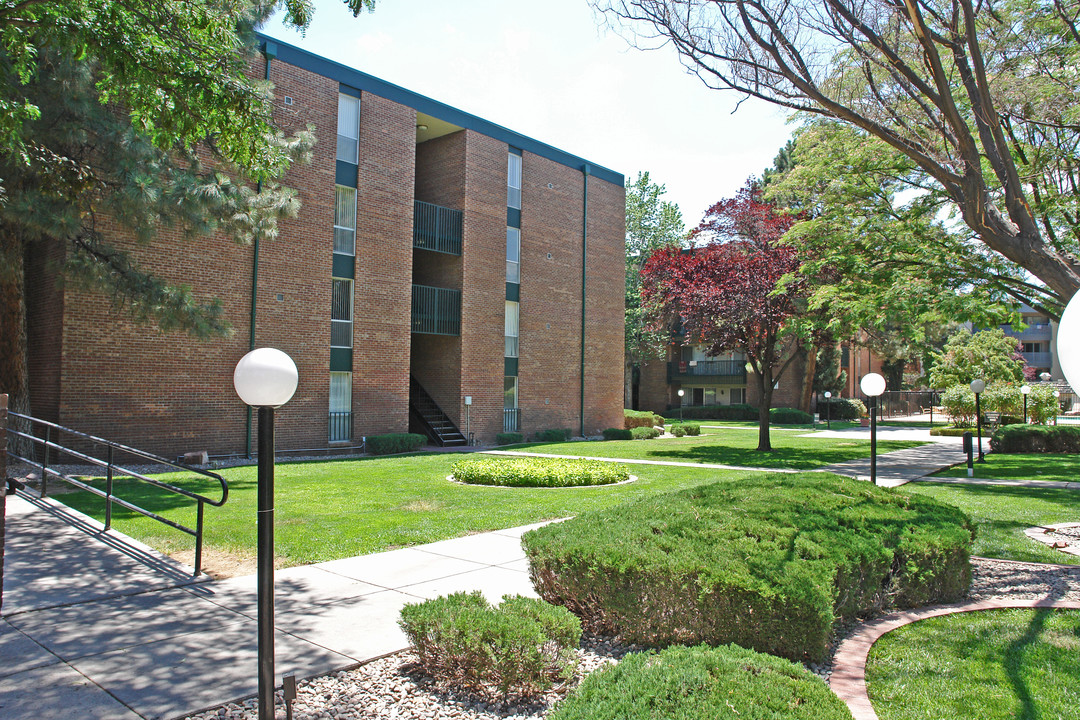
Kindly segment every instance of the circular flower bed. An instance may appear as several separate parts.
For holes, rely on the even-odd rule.
[[[631,479],[629,473],[614,463],[590,460],[527,457],[509,458],[477,457],[460,460],[452,466],[452,479],[466,484],[489,485],[515,487],[569,487],[607,485],[626,482]]]

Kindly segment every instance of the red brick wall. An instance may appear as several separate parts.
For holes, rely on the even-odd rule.
[[[51,244],[40,242],[27,255],[24,266],[27,302],[27,339],[29,354],[30,412],[35,416],[57,423],[59,414],[62,365],[64,296],[58,270],[63,259],[62,247],[59,243]]]
[[[408,387],[411,327],[412,239],[416,110],[366,93],[361,102],[360,162],[359,171],[353,377],[354,427],[357,436],[408,431]]]
[[[672,387],[667,384],[667,358],[652,358],[642,362],[640,367],[638,404],[640,409],[660,413],[664,412],[672,402],[671,395]]]

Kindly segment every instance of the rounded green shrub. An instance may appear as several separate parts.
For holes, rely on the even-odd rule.
[[[846,705],[817,677],[802,667],[789,661],[732,645],[717,648],[676,646],[658,653],[637,653],[629,655],[617,664],[593,673],[549,714],[548,720],[652,720],[659,718],[678,718],[682,720],[713,720],[717,718],[737,718],[747,720],[850,720],[852,716]]]
[[[659,437],[662,431],[655,427],[636,427],[631,430],[632,439],[636,440],[653,439]]]
[[[1004,453],[1080,453],[1080,426],[1051,426],[1015,424],[1001,427],[991,436],[990,445],[992,451]]]
[[[647,497],[529,532],[523,538],[534,586],[542,598],[572,610],[589,631],[619,635],[628,642],[654,647],[676,644],[736,644],[796,660],[824,658],[836,620],[878,612],[890,606],[906,607],[959,600],[970,585],[971,522],[958,508],[925,497],[825,473],[764,474]]]
[[[968,386],[957,385],[946,389],[941,395],[941,402],[954,425],[962,427],[972,426],[975,422],[975,406],[974,395]]]
[[[602,433],[605,440],[632,440],[633,438],[631,430],[620,428],[606,428]]]
[[[572,437],[572,431],[567,429],[548,429],[538,432],[533,436],[533,440],[541,442],[564,442],[568,440]]]
[[[770,418],[770,422],[776,424],[809,424],[813,423],[813,416],[795,408],[771,408],[769,412]]]
[[[505,432],[496,434],[496,445],[500,445],[518,444],[524,442],[524,437],[522,433],[514,432]]]
[[[686,435],[685,428],[681,425],[676,424],[672,424],[669,428],[669,432],[676,437],[682,437]]]
[[[602,461],[553,458],[523,457],[517,458],[477,457],[473,456],[456,462],[450,468],[455,480],[469,484],[520,487],[563,487],[605,485],[629,480],[629,473],[616,464]]]
[[[864,403],[860,399],[844,398],[833,398],[824,405],[819,406],[820,412],[831,420],[856,420],[867,415],[868,411]]]
[[[700,425],[695,423],[687,423],[682,425],[682,426],[687,436],[700,436]]]
[[[535,599],[518,596],[505,596],[500,606],[493,608],[479,591],[457,593],[402,607],[399,624],[413,645],[422,669],[442,684],[494,697],[534,697],[573,677],[577,666],[576,649],[580,642],[581,630],[579,620],[566,610]]]

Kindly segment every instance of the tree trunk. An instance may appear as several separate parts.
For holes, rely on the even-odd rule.
[[[758,373],[761,400],[759,410],[759,436],[757,451],[772,452],[770,433],[770,416],[769,411],[771,407],[773,391],[771,373],[769,373],[770,377],[766,377],[766,372]]]
[[[0,271],[0,391],[9,395],[9,410],[29,416],[30,408],[28,369],[28,353],[24,262],[25,258],[25,246],[21,239],[9,236],[0,240],[0,261],[5,265]],[[9,437],[9,447],[18,454],[28,458],[32,448],[31,442],[25,439]],[[19,420],[13,424],[20,431],[30,433],[29,422]]]
[[[811,346],[805,353],[804,370],[802,390],[802,395],[800,403],[800,410],[808,413],[812,412],[812,404],[814,392],[813,387],[813,383],[816,370],[817,347]]]

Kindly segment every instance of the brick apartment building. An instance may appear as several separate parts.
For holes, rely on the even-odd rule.
[[[275,121],[286,132],[312,125],[318,139],[311,164],[294,166],[283,182],[298,190],[302,207],[298,218],[281,222],[279,239],[241,247],[214,237],[190,242],[165,232],[147,250],[129,242],[127,249],[149,270],[222,301],[233,335],[204,341],[132,322],[112,309],[107,298],[60,285],[43,258],[32,258],[27,269],[31,387],[33,414],[80,430],[166,455],[205,450],[214,456],[251,451],[251,417],[231,387],[234,364],[252,347],[277,347],[290,355],[299,367],[299,387],[292,401],[278,412],[277,445],[282,450],[356,446],[363,436],[437,427],[430,413],[434,403],[454,427],[435,430],[452,444],[455,429],[485,443],[504,430],[536,431],[557,427],[590,434],[622,423],[624,176],[505,128],[265,36],[253,70],[273,81]]]

